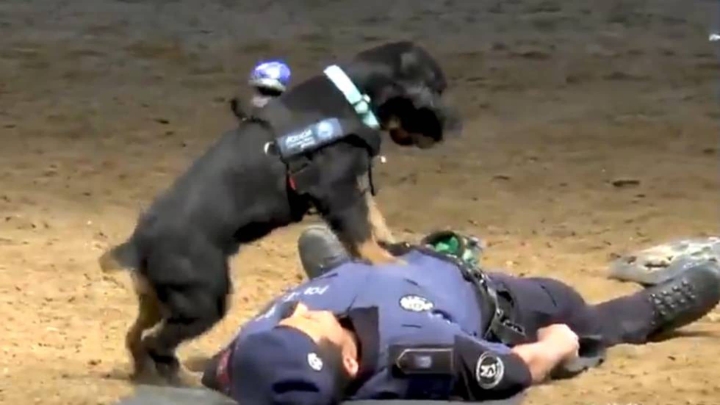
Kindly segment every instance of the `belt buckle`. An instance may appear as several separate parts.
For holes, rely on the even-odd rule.
[[[507,327],[519,333],[524,334],[525,332],[523,327],[511,321],[507,318],[506,318],[502,320],[502,324],[506,327]]]
[[[526,337],[524,328],[510,321],[507,319],[499,319],[491,323],[489,332],[493,334],[497,340],[506,345],[513,346],[521,343]]]

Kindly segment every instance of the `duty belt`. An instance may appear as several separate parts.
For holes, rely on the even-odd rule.
[[[510,298],[500,295],[482,271],[461,266],[461,270],[464,277],[475,285],[479,304],[481,308],[484,334],[483,339],[490,341],[497,341],[509,346],[514,346],[523,343],[526,339],[524,328],[518,324],[513,319],[513,304]]]

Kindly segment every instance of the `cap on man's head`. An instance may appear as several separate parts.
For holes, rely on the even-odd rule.
[[[235,347],[231,368],[232,388],[232,395],[241,405],[319,405],[336,403],[335,381],[336,371],[320,357],[319,347],[310,337],[295,329],[287,327],[278,327],[268,331],[250,335]]]

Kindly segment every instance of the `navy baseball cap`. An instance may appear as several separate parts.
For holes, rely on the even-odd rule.
[[[234,349],[230,367],[231,389],[231,396],[242,405],[320,405],[337,403],[340,398],[336,398],[335,381],[337,370],[333,370],[331,364],[327,364],[321,356],[318,345],[307,335],[293,328],[281,326],[268,331],[253,334],[240,341]]]

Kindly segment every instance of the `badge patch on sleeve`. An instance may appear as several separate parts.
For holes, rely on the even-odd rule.
[[[416,295],[405,295],[400,299],[399,303],[402,308],[408,311],[415,312],[424,312],[432,310],[434,306],[433,302],[423,297]]]
[[[505,369],[503,361],[495,355],[486,351],[479,358],[476,365],[475,376],[480,388],[487,390],[493,389],[500,383],[503,378]]]

